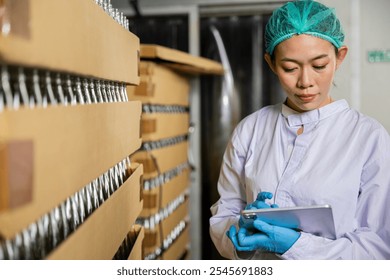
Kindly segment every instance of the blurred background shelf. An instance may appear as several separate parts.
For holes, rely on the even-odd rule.
[[[139,38],[128,30],[128,19],[116,9],[95,1],[61,0],[56,1],[40,0],[36,1],[1,1],[2,16],[0,38],[0,196],[0,259],[112,259],[116,257],[141,259],[141,246],[145,230],[134,223],[143,209],[142,187],[143,165],[130,162],[130,156],[141,147],[141,119],[142,105],[140,101],[128,101],[126,87],[139,84]]]

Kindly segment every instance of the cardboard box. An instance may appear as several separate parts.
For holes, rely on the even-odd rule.
[[[140,217],[147,217],[152,215],[158,212],[160,208],[165,208],[168,204],[170,202],[183,193],[189,188],[190,170],[187,169],[171,180],[160,186],[148,191],[143,191],[144,204]]]
[[[155,251],[157,248],[162,247],[164,241],[173,230],[179,223],[181,221],[188,219],[189,212],[188,211],[188,197],[185,202],[178,207],[173,213],[166,218],[158,225],[153,229],[145,229],[145,235],[143,245],[143,251],[145,256]]]
[[[190,89],[190,75],[207,74],[224,75],[224,69],[220,63],[200,57],[196,57],[184,52],[155,45],[141,45],[141,82],[139,87],[128,87],[129,98],[141,100],[145,104],[172,105],[189,106],[189,96],[183,93],[184,87]],[[142,113],[142,142],[154,141],[177,136],[188,135],[190,122],[188,114],[174,114]],[[132,160],[142,163],[145,168],[144,179],[155,177],[183,163],[188,161],[188,144],[184,145],[181,143],[176,145],[156,150],[146,151],[139,151],[133,155]],[[173,180],[145,194],[147,202],[140,216],[147,217],[154,214],[180,194],[181,191],[186,191],[188,186],[189,169],[188,173],[182,174]],[[179,218],[170,217],[170,222],[163,221],[161,225],[154,230],[145,231],[144,249],[144,256],[154,253],[162,244],[163,236],[168,234],[168,229],[163,227],[168,223],[171,229],[180,222]],[[168,250],[157,259],[177,259],[183,256],[188,249],[189,237],[188,226]]]
[[[189,114],[187,113],[174,114],[160,113],[143,113],[141,119],[141,132],[143,141],[154,141],[159,140],[165,138],[169,138],[188,134],[189,126]]]
[[[133,225],[133,226],[132,230],[134,235],[134,232],[137,236],[136,242],[134,243],[133,248],[130,253],[128,259],[129,260],[141,260],[143,259],[142,252],[142,246],[144,238],[144,228],[139,225]]]
[[[224,75],[224,70],[222,64],[218,62],[208,59],[200,57],[194,56],[185,52],[157,45],[147,44],[141,44],[140,50],[141,54],[141,59],[158,60],[160,64],[167,66],[173,69],[178,70],[184,73],[195,74],[209,74]]]
[[[142,208],[141,191],[140,181],[143,170],[141,165],[134,164],[133,167],[133,173],[119,189],[84,221],[77,230],[73,233],[64,241],[49,255],[47,259],[54,260],[111,260],[117,251],[126,235],[130,230]]]
[[[131,156],[131,161],[138,162],[144,165],[144,179],[151,178],[168,171],[179,165],[188,161],[187,153],[188,149],[188,141],[184,141],[175,145],[167,146],[163,148],[147,151],[142,150],[138,151]]]
[[[93,1],[67,0],[42,0],[36,1],[28,0],[22,1],[6,0],[0,2],[3,15],[0,24],[0,31],[9,28],[9,34],[0,33],[0,62],[8,64],[24,65],[26,66],[73,73],[98,78],[124,82],[135,85],[139,83],[138,65],[139,61],[139,38],[121,26]]]
[[[140,84],[137,86],[128,86],[127,90],[128,94],[129,100],[139,100],[143,103],[147,103],[165,105],[170,105],[189,106],[189,95],[190,87],[188,77],[177,71],[173,71],[168,67],[154,62],[146,61],[141,61],[140,66],[140,71],[141,75]]]
[[[28,109],[21,109],[17,111],[5,111],[0,114],[0,187],[0,235],[8,239],[67,198],[139,148],[141,144],[140,129],[141,103],[137,101],[125,103],[108,103],[63,107],[55,107]]]

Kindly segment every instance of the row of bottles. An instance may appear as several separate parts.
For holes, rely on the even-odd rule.
[[[0,100],[0,112],[6,109],[11,110],[17,110],[22,106],[30,108],[39,107],[46,107],[50,105],[69,105],[86,104],[110,102],[124,102],[128,101],[125,83],[82,77],[65,73],[18,66],[1,65]]]

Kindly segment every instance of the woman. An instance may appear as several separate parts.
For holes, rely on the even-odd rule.
[[[287,96],[285,103],[263,108],[242,120],[235,130],[225,152],[218,183],[220,198],[211,208],[210,231],[212,240],[222,256],[231,259],[241,258],[270,259],[390,259],[390,217],[388,207],[390,203],[390,138],[386,130],[376,121],[350,108],[345,100],[333,100],[330,93],[335,73],[349,51],[343,43],[344,37],[339,21],[331,9],[315,1],[297,1],[288,3],[274,11],[267,25],[265,34],[266,46],[265,60],[278,78]],[[304,232],[298,232],[292,229],[276,226],[257,220],[249,227],[242,222],[239,212],[245,208],[283,207],[317,205],[328,204],[332,207],[337,238],[334,240]]]

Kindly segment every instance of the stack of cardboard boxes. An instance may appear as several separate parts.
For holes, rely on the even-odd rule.
[[[195,74],[223,74],[222,65],[207,59],[193,56],[183,52],[156,45],[141,45],[141,62],[140,66],[141,80],[138,87],[132,86],[128,87],[129,100],[142,100],[143,107],[141,121],[142,144],[141,149],[132,155],[131,160],[140,163],[144,166],[143,187],[144,206],[137,222],[145,227],[145,235],[143,245],[143,258],[148,259],[179,259],[188,258],[190,254],[190,246],[189,193],[191,168],[188,160],[189,145],[190,107],[189,98],[191,77]]]
[[[142,209],[142,196],[141,179],[143,171],[142,165],[131,162],[130,157],[141,145],[140,133],[141,101],[127,101],[126,85],[138,85],[139,39],[116,21],[93,1],[65,0],[43,0],[39,1],[0,1],[2,13],[0,25],[0,58],[1,74],[0,97],[0,259],[142,259],[143,228],[135,223]]]

